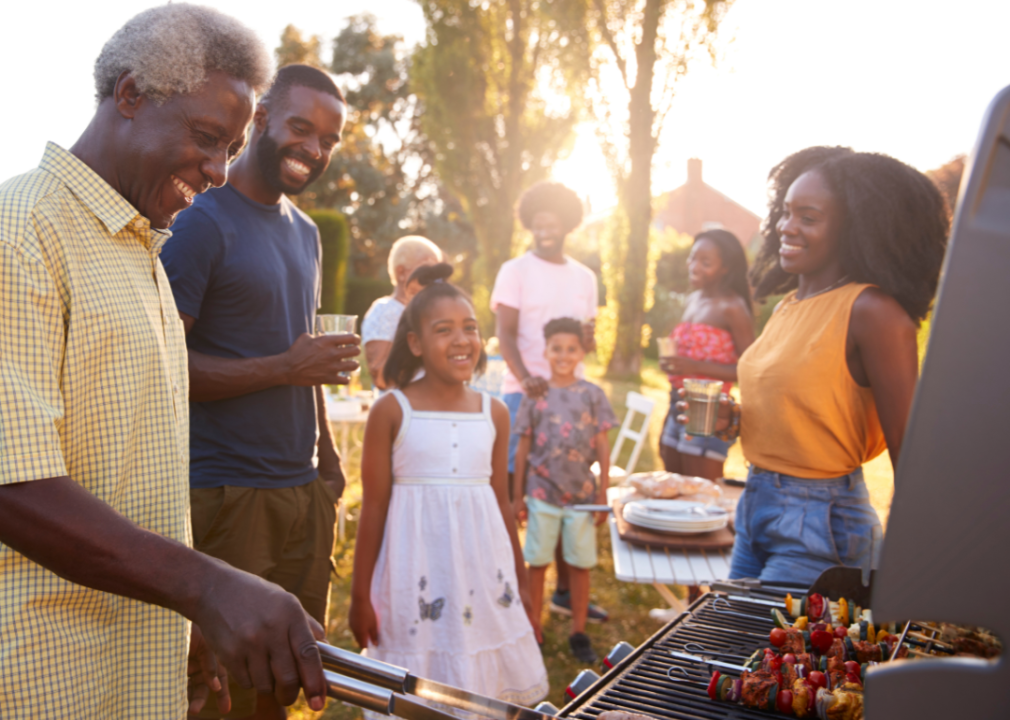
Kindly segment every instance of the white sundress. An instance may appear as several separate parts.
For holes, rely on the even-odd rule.
[[[413,411],[406,396],[396,388],[392,392],[402,407],[403,420],[392,450],[393,483],[383,540],[371,584],[371,599],[379,621],[379,645],[369,645],[366,656],[408,669],[414,674],[488,696],[527,706],[545,697],[549,689],[546,669],[531,626],[519,597],[512,546],[490,481],[492,451],[496,434],[488,395],[482,394],[481,413]]]

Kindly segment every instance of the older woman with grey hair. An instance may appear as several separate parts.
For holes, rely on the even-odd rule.
[[[408,284],[408,279],[418,267],[435,264],[443,259],[441,249],[426,237],[413,235],[400,238],[392,245],[387,262],[390,280],[395,283],[394,291],[391,295],[382,297],[373,302],[365,316],[362,325],[362,341],[365,351],[366,363],[374,385],[382,390],[387,389],[387,382],[382,372],[393,341],[398,323],[407,303],[420,290],[420,286]]]
[[[150,9],[129,20],[105,45],[94,67],[98,104],[89,125],[69,151],[50,142],[38,168],[0,185],[0,418],[0,711],[2,718],[104,720],[183,717],[213,690],[225,709],[229,701],[218,658],[239,683],[276,694],[281,703],[291,704],[302,688],[314,710],[322,710],[326,686],[312,627],[296,598],[276,586],[191,549],[188,462],[189,435],[185,336],[158,253],[175,218],[201,191],[225,184],[229,160],[242,148],[257,93],[265,89],[272,71],[269,53],[253,32],[233,19],[208,8],[174,3]],[[187,702],[187,654],[192,649],[190,687],[203,689]]]

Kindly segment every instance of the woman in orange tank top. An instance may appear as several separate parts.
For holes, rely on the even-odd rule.
[[[811,147],[787,158],[770,172],[772,196],[763,245],[751,274],[757,299],[786,292],[761,335],[738,361],[741,402],[736,408],[727,399],[718,428],[726,438],[740,434],[744,455],[751,464],[747,487],[738,505],[731,577],[801,585],[811,584],[825,568],[835,565],[871,568],[879,551],[882,530],[863,481],[861,465],[887,448],[896,466],[917,378],[917,325],[927,314],[935,294],[949,227],[949,215],[944,200],[930,180],[916,170],[890,157],[843,148]]]

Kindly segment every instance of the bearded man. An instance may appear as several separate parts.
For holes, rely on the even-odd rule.
[[[164,253],[165,266],[187,335],[190,373],[190,494],[196,549],[278,584],[297,596],[307,612],[325,627],[337,502],[343,490],[344,479],[327,420],[322,385],[348,382],[345,373],[357,368],[358,340],[355,335],[312,337],[320,294],[321,248],[317,226],[285,196],[299,194],[326,169],[339,141],[346,110],[343,96],[328,74],[307,65],[282,67],[256,111],[249,147],[230,167],[228,183],[195,199],[192,208],[181,215]],[[273,697],[232,686],[233,717],[284,718],[286,713]],[[221,717],[211,702],[199,717]]]
[[[0,718],[97,720],[182,717],[187,711],[187,653],[193,620],[194,685],[215,690],[223,707],[229,702],[210,646],[236,680],[291,704],[302,688],[314,710],[323,708],[326,686],[313,633],[321,634],[293,596],[279,587],[190,549],[188,384],[183,329],[159,255],[176,216],[207,188],[225,184],[229,160],[241,149],[257,92],[268,85],[271,57],[253,33],[233,19],[207,8],[175,3],[139,13],[106,43],[94,67],[98,106],[87,128],[69,152],[50,142],[38,169],[0,184],[0,532]]]

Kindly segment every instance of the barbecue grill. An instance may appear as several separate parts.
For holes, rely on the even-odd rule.
[[[597,682],[582,692],[558,713],[559,717],[593,720],[603,711],[616,710],[638,713],[656,718],[683,720],[735,718],[769,718],[771,714],[738,705],[714,702],[708,696],[706,690],[713,669],[736,676],[750,656],[768,646],[769,632],[774,626],[770,611],[772,607],[781,608],[786,593],[799,597],[815,592],[836,597],[844,595],[858,601],[869,596],[869,588],[863,585],[860,570],[846,568],[831,568],[810,587],[769,586],[750,583],[716,583],[713,591],[703,594],[686,611],[666,625]]]

